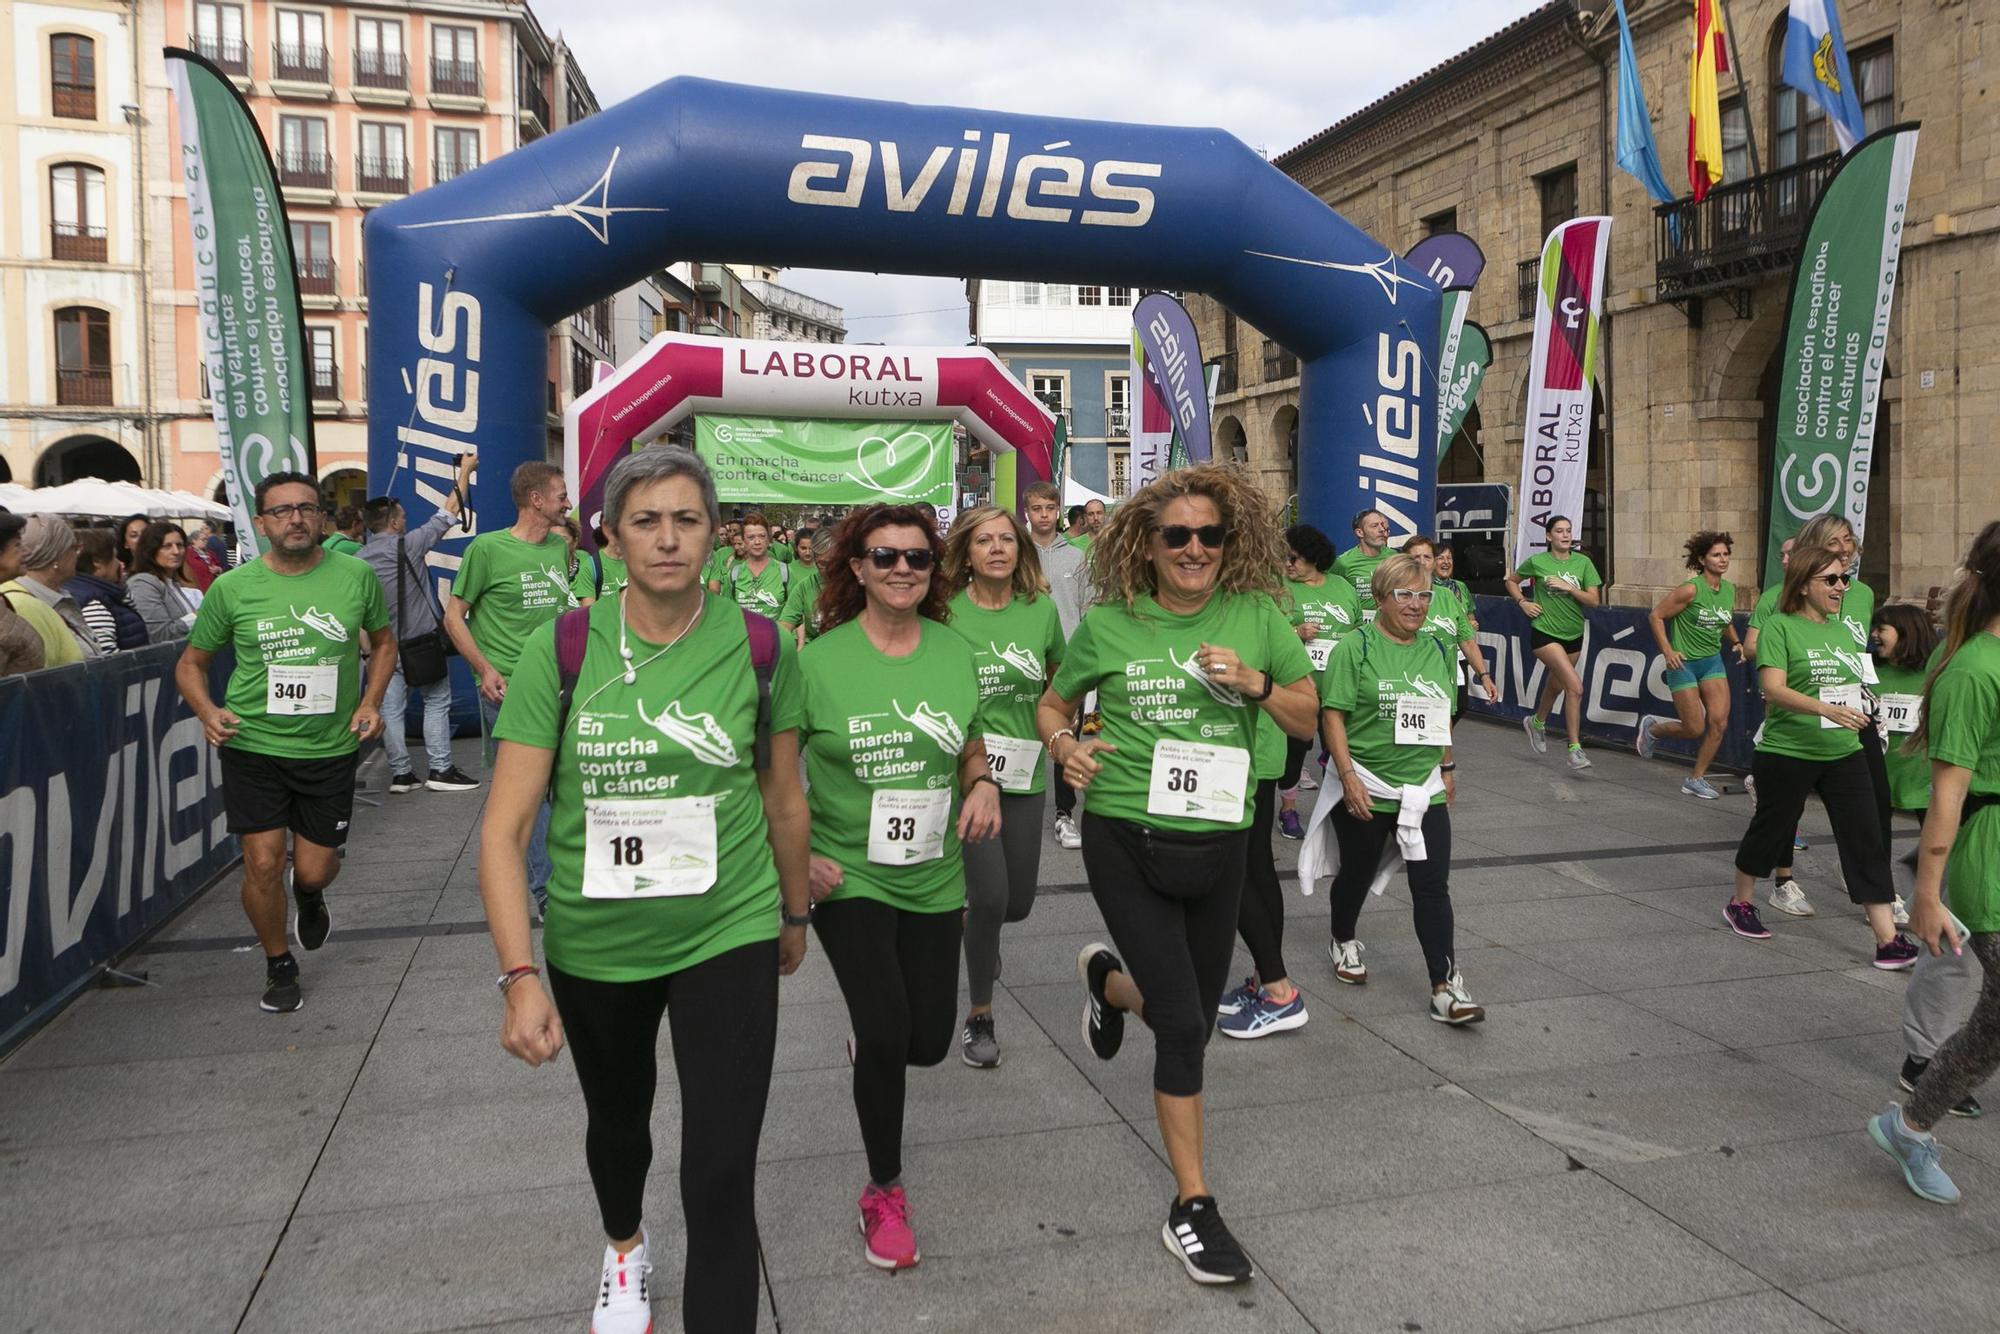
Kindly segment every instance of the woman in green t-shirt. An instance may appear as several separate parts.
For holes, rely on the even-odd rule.
[[[1721,795],[1705,778],[1724,737],[1730,712],[1730,690],[1722,654],[1725,643],[1733,648],[1740,663],[1745,655],[1733,625],[1735,587],[1726,578],[1733,552],[1733,537],[1725,531],[1701,531],[1684,543],[1685,566],[1693,574],[1652,608],[1648,622],[1665,663],[1664,677],[1678,715],[1677,721],[1646,714],[1639,719],[1634,746],[1641,759],[1650,759],[1659,738],[1699,741],[1692,774],[1682,783],[1682,793],[1709,801]]]
[[[1362,906],[1395,865],[1386,859],[1393,839],[1408,876],[1415,925],[1430,977],[1432,1019],[1455,1026],[1483,1021],[1484,1009],[1472,1002],[1455,960],[1454,919],[1449,893],[1451,838],[1449,804],[1456,794],[1450,751],[1450,707],[1455,690],[1455,667],[1447,641],[1425,632],[1435,595],[1429,574],[1416,558],[1402,553],[1379,564],[1372,578],[1378,613],[1373,623],[1337,648],[1321,680],[1321,727],[1343,795],[1338,803],[1323,798],[1301,859],[1302,879],[1323,863],[1325,829],[1339,848],[1331,890],[1332,938],[1329,950],[1339,982],[1362,985],[1367,977],[1356,932]]]
[[[835,530],[822,563],[824,632],[799,654],[806,688],[803,740],[808,769],[815,927],[848,1008],[853,1031],[853,1095],[870,1174],[858,1201],[867,1262],[883,1269],[904,1269],[919,1262],[901,1177],[906,1068],[940,1063],[948,1052],[954,1026],[965,880],[962,844],[991,838],[1001,830],[1000,792],[979,726],[980,684],[971,649],[947,625],[949,593],[938,571],[943,548],[926,510],[915,505],[876,505],[857,508]]]
[[[1931,760],[1932,798],[1922,832],[1910,931],[1933,956],[1969,948],[1983,970],[1984,984],[1964,1026],[1943,1044],[1917,1078],[1907,1110],[1893,1104],[1868,1124],[1872,1140],[1898,1160],[1908,1186],[1923,1199],[1950,1204],[1961,1194],[1942,1169],[1931,1129],[2000,1068],[2000,815],[1992,809],[2000,804],[2000,523],[1988,523],[1976,537],[1946,603],[1946,633],[1939,666],[1928,682],[1912,746],[1926,748]],[[1943,900],[1946,879],[1951,884],[1949,909]]]
[[[585,1149],[607,1239],[597,1299],[596,1327],[641,1328],[651,1316],[643,1282],[649,1263],[643,1215],[660,1021],[670,1023],[680,1106],[680,1197],[687,1207],[682,1319],[685,1329],[753,1330],[759,1302],[754,1168],[775,1051],[779,978],[804,958],[808,899],[806,807],[797,765],[801,691],[796,661],[770,625],[761,627],[776,648],[763,727],[750,619],[700,587],[699,565],[719,516],[707,466],[687,449],[658,445],[622,458],[606,478],[604,524],[631,577],[625,591],[530,632],[494,729],[500,744],[480,842],[481,891],[502,971],[504,1049],[535,1067],[570,1048],[589,1115]],[[553,796],[548,842],[553,864],[544,929],[548,992],[535,968],[524,858],[543,798]],[[568,698],[557,648],[565,621],[585,634]]]
[[[1434,539],[1420,532],[1406,539],[1401,552],[1416,560],[1433,595],[1421,632],[1440,643],[1447,651],[1453,665],[1454,689],[1451,715],[1454,725],[1464,706],[1468,681],[1477,681],[1488,703],[1498,703],[1499,693],[1476,638],[1478,628],[1469,597],[1456,582],[1437,576],[1437,566],[1444,557]]]
[[[1433,585],[1450,591],[1464,610],[1464,631],[1475,640],[1479,630],[1473,595],[1465,583],[1455,578],[1455,550],[1453,542],[1447,540],[1437,544],[1433,566]],[[1453,713],[1454,719],[1462,715],[1468,699],[1469,683],[1465,660],[1459,662],[1459,677]],[[1497,686],[1489,686],[1489,702],[1498,702]]]
[[[1001,791],[1001,837],[969,846],[964,853],[967,911],[963,932],[970,1008],[961,1036],[961,1057],[968,1066],[991,1069],[1001,1063],[992,1010],[993,987],[998,974],[1000,927],[1026,919],[1033,908],[1039,872],[1045,787],[1043,756],[1035,728],[1035,707],[1065,652],[1059,616],[1027,529],[1012,512],[984,505],[957,517],[945,549],[942,584],[955,592],[950,605],[950,625],[971,648],[979,682],[981,730],[990,768]]]
[[[1522,719],[1532,749],[1538,754],[1546,752],[1546,722],[1559,694],[1563,696],[1568,747],[1567,762],[1573,771],[1592,767],[1582,748],[1580,730],[1583,711],[1583,682],[1578,670],[1585,629],[1585,609],[1600,606],[1602,580],[1592,560],[1575,548],[1573,521],[1557,514],[1545,521],[1545,548],[1506,576],[1507,591],[1530,621],[1532,655],[1544,665],[1545,676],[1536,710]],[[1522,584],[1531,581],[1534,585],[1534,599],[1523,595]]]
[[[1755,883],[1789,860],[1791,839],[1808,795],[1817,792],[1828,811],[1850,900],[1863,907],[1876,940],[1874,966],[1886,970],[1905,969],[1915,962],[1917,947],[1895,930],[1891,907],[1894,895],[1886,837],[1875,817],[1873,784],[1861,748],[1860,733],[1873,725],[1865,706],[1863,656],[1838,618],[1849,577],[1840,558],[1821,547],[1800,543],[1787,563],[1776,615],[1768,618],[1759,642],[1758,673],[1768,712],[1752,761],[1759,803],[1736,853],[1736,888],[1724,915],[1738,936],[1768,939],[1753,902]],[[1775,885],[1770,905],[1795,916],[1814,914],[1795,881]]]
[[[1328,575],[1336,560],[1331,540],[1315,526],[1301,524],[1285,529],[1286,558],[1282,608],[1306,649],[1316,678],[1336,644],[1362,623],[1360,606],[1350,581]],[[1296,840],[1304,836],[1296,806],[1298,790],[1314,790],[1318,784],[1303,772],[1314,739],[1287,738],[1285,768],[1278,781],[1278,830],[1284,838]]]
[[[793,569],[784,606],[777,618],[779,626],[801,648],[819,634],[821,622],[817,607],[822,578],[815,551],[816,530],[802,527],[797,534]]]
[[[1121,505],[1093,543],[1094,607],[1083,617],[1038,711],[1039,736],[1084,798],[1083,857],[1090,889],[1124,961],[1102,944],[1087,945],[1078,957],[1085,989],[1084,1036],[1100,1060],[1116,1055],[1127,1011],[1137,1014],[1153,1031],[1155,1108],[1178,1191],[1161,1234],[1197,1282],[1230,1283],[1250,1277],[1250,1263],[1221,1220],[1202,1176],[1202,1059],[1229,971],[1246,860],[1244,831],[1251,821],[1252,756],[1259,717],[1268,714],[1288,736],[1310,736],[1316,701],[1306,648],[1277,607],[1282,536],[1262,490],[1235,466],[1203,465],[1170,472]],[[1078,704],[1092,689],[1098,692],[1103,731],[1080,741],[1071,728]]]

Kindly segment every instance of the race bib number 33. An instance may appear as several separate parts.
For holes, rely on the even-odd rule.
[[[871,797],[867,859],[873,863],[892,867],[942,859],[945,834],[950,815],[951,795],[947,789],[919,790],[877,789]]]

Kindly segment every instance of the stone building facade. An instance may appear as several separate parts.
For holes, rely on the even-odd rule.
[[[1572,216],[1607,213],[1613,220],[1598,387],[1601,409],[1592,445],[1585,541],[1605,569],[1613,603],[1648,604],[1682,577],[1680,543],[1698,527],[1724,527],[1737,536],[1735,579],[1747,600],[1759,580],[1781,343],[1797,247],[1810,204],[1833,164],[1828,127],[1778,78],[1786,0],[1734,0],[1737,75],[1723,76],[1727,177],[1712,195],[1753,233],[1755,261],[1721,266],[1672,241],[1640,183],[1616,167],[1617,28],[1607,0],[1556,0],[1276,158],[1279,165],[1342,214],[1401,254],[1432,230],[1461,230],[1481,244],[1488,262],[1470,307],[1496,349],[1475,415],[1439,460],[1442,480],[1518,483],[1532,319],[1532,266],[1548,228]],[[1871,483],[1863,572],[1884,599],[1916,599],[1947,580],[1974,531],[2000,514],[2000,102],[2000,9],[1976,0],[1845,0],[1842,17],[1870,125],[1921,121]],[[1274,496],[1295,492],[1297,363],[1253,328],[1207,299],[1190,299],[1207,358],[1224,363],[1215,410],[1218,448],[1248,462]],[[1669,182],[1681,186],[1690,31],[1685,4],[1628,0],[1639,68]],[[1693,268],[1694,300],[1665,280]]]

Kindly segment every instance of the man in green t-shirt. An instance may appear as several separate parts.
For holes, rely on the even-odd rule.
[[[365,525],[363,512],[360,507],[350,505],[340,507],[334,516],[331,526],[333,530],[320,543],[327,549],[340,554],[356,555],[365,538]]]
[[[1364,622],[1373,621],[1377,610],[1372,591],[1372,579],[1375,569],[1393,553],[1388,547],[1389,522],[1379,510],[1368,509],[1355,516],[1352,528],[1358,544],[1340,554],[1333,567],[1333,574],[1348,581],[1352,587]]]
[[[762,516],[753,514],[742,520],[743,554],[725,564],[720,574],[709,581],[708,591],[730,598],[745,609],[775,620],[781,613],[790,582],[791,566],[773,555],[770,548],[770,528]]]
[[[297,941],[309,952],[324,944],[333,924],[323,895],[340,870],[338,850],[348,836],[359,744],[381,733],[380,707],[396,664],[396,644],[380,582],[367,562],[320,547],[322,509],[316,483],[298,472],[277,472],[265,477],[255,491],[256,521],[269,546],[262,556],[218,577],[207,591],[175,670],[175,685],[220,755],[228,829],[239,837],[244,861],[242,903],[267,957],[267,978],[261,1008],[274,1014],[295,1011],[303,1004],[297,963],[287,945],[285,872],[289,832]],[[207,676],[215,652],[231,646],[236,660],[221,707],[210,696]],[[361,680],[361,640],[366,634],[369,654],[366,684]]]

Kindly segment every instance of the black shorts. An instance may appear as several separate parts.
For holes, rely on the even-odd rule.
[[[289,759],[225,747],[220,750],[227,829],[237,836],[286,828],[300,838],[325,848],[340,848],[348,838],[359,753],[324,758]]]
[[[1553,637],[1531,627],[1531,653],[1546,645],[1555,645],[1561,647],[1567,655],[1575,656],[1582,651],[1582,638],[1564,639]]]

